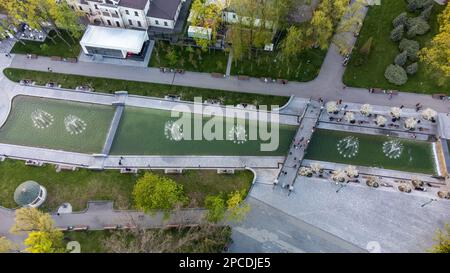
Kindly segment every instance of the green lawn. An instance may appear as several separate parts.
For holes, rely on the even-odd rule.
[[[326,50],[315,49],[311,49],[299,55],[297,58],[292,59],[288,62],[280,57],[280,53],[277,51],[272,52],[260,51],[253,53],[254,55],[251,59],[245,58],[241,61],[233,62],[231,72],[234,75],[246,75],[254,77],[268,77],[286,79],[293,81],[297,81],[304,82],[313,80],[318,74],[326,54]]]
[[[89,85],[99,92],[112,93],[116,91],[125,90],[132,94],[146,96],[159,97],[161,98],[168,94],[176,94],[181,95],[183,101],[193,101],[194,97],[202,97],[203,100],[210,99],[221,99],[225,105],[235,105],[241,103],[251,103],[261,105],[276,105],[283,106],[289,99],[289,97],[254,94],[208,89],[161,84],[102,78],[73,75],[19,69],[11,68],[6,68],[3,73],[11,80],[17,82],[23,79],[32,79],[39,85],[43,85],[48,82],[56,82],[64,88],[74,89],[78,85]]]
[[[390,40],[390,33],[392,29],[392,20],[398,15],[406,10],[406,0],[382,0],[381,5],[370,7],[355,47],[353,56],[348,65],[343,80],[346,85],[350,86],[368,88],[379,88],[421,93],[445,93],[450,94],[450,83],[443,86],[438,86],[436,82],[427,72],[423,63],[419,63],[419,69],[416,75],[410,76],[408,82],[400,87],[389,83],[384,76],[384,72],[387,66],[393,62],[395,57],[399,52],[398,44]],[[430,20],[431,31],[424,35],[413,38],[419,42],[421,47],[424,47],[438,31],[437,14],[444,9],[436,3],[433,16]],[[373,37],[373,44],[371,53],[366,63],[360,66],[355,65],[356,57],[361,47],[371,37]]]
[[[155,45],[149,65],[151,67],[168,67],[184,69],[188,71],[209,72],[226,73],[228,54],[220,50],[208,50],[204,51],[199,48],[189,47],[176,45],[172,45],[168,42],[164,41],[157,41]],[[172,64],[168,52],[172,52]]]
[[[73,172],[63,172],[57,173],[54,166],[36,167],[25,166],[23,161],[7,160],[0,164],[0,206],[11,208],[17,207],[13,198],[14,192],[18,185],[27,180],[35,180],[46,188],[49,196],[41,209],[48,211],[55,211],[59,205],[65,202],[71,203],[75,212],[85,209],[88,201],[93,200],[113,200],[117,209],[133,209],[132,191],[135,183],[139,176],[122,174],[117,170],[94,171],[83,169]],[[185,193],[190,197],[190,207],[202,207],[205,196],[211,194],[228,193],[237,190],[249,190],[254,175],[248,171],[240,171],[232,175],[221,175],[212,170],[192,170],[180,175],[166,175],[159,171],[158,173],[173,179],[184,186]]]
[[[55,42],[48,38],[43,42],[29,41],[24,41],[24,44],[17,42],[12,49],[11,53],[28,54],[35,54],[43,56],[50,56],[73,57],[78,57],[81,49],[78,39],[72,39],[65,31],[61,31],[62,35],[66,41],[70,44],[70,47],[62,40],[57,36],[55,31],[51,31],[49,35],[54,38]]]

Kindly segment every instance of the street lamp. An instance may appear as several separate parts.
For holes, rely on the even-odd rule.
[[[437,199],[430,199],[430,200],[422,204],[421,203],[421,207],[423,207],[433,202],[433,201],[437,201]]]

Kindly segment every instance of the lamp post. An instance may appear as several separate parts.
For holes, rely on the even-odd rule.
[[[433,201],[437,201],[437,199],[430,199],[430,200],[422,204],[421,203],[421,207],[423,207],[433,202]]]

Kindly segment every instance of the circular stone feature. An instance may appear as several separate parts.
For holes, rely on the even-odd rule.
[[[247,140],[247,135],[246,130],[244,126],[239,124],[240,125],[236,125],[231,128],[228,133],[228,139],[232,141],[236,144],[242,144],[246,142]]]
[[[65,116],[64,122],[66,131],[72,135],[77,135],[83,133],[86,129],[87,125],[85,121],[74,115],[70,115],[66,117]]]
[[[402,155],[403,149],[404,148],[402,143],[398,140],[392,140],[384,142],[382,148],[384,155],[390,159],[396,159],[400,157]]]
[[[31,113],[31,117],[34,127],[40,129],[44,129],[49,127],[53,124],[54,120],[54,119],[53,115],[52,115],[47,112],[40,109],[37,109]]]
[[[167,121],[165,124],[164,133],[167,139],[175,141],[179,141],[183,139],[183,130],[180,124],[176,122],[171,121]]]
[[[349,136],[339,140],[337,144],[337,149],[340,155],[341,155],[345,158],[350,158],[354,157],[358,154],[359,150],[359,139],[353,136]]]

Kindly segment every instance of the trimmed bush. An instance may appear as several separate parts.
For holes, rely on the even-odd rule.
[[[392,65],[391,63],[386,69],[384,75],[387,80],[391,83],[397,85],[402,85],[406,83],[408,79],[407,73],[406,72],[401,66],[397,65]]]
[[[428,21],[433,13],[434,5],[430,5],[430,6],[424,9],[419,16],[424,20]]]
[[[416,62],[411,64],[406,67],[406,73],[410,75],[413,75],[417,73],[418,69],[418,63]]]
[[[412,61],[417,61],[418,58],[417,55],[420,49],[420,46],[418,42],[413,40],[403,39],[400,42],[399,47],[400,51],[402,51],[406,50],[408,55],[408,58]]]
[[[398,26],[394,28],[391,32],[390,37],[392,41],[396,42],[400,41],[403,37],[404,31],[404,25],[398,25]]]
[[[398,54],[395,58],[394,62],[396,65],[403,66],[406,64],[408,57],[407,52],[405,49],[404,51]]]
[[[428,23],[423,18],[419,16],[420,17],[416,17],[408,19],[407,24],[407,30],[408,28],[407,34],[408,38],[412,38],[416,36],[417,35],[422,35],[426,33],[430,30],[430,27]]]
[[[423,8],[424,4],[425,4],[426,0],[408,0],[407,3],[408,1],[407,7],[408,11],[413,12],[415,12]]]
[[[408,19],[408,17],[406,12],[404,12],[400,14],[395,18],[394,19],[392,23],[394,28],[398,27],[400,25],[405,25]]]

